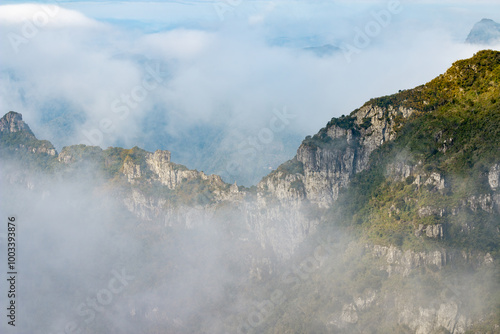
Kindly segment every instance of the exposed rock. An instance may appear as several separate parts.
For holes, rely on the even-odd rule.
[[[458,306],[455,302],[441,303],[437,309],[433,307],[426,308],[414,306],[406,301],[399,301],[399,308],[403,311],[400,311],[398,321],[401,324],[407,325],[413,332],[420,334],[425,334],[434,332],[437,330],[443,329],[452,334],[460,334],[465,332],[467,319],[462,315],[459,316],[459,310]]]
[[[22,119],[22,114],[11,111],[0,119],[0,137],[4,135],[15,133],[21,133],[21,137],[17,139],[17,143],[12,145],[12,148],[16,147],[16,149],[25,149],[34,154],[43,153],[52,156],[56,156],[57,152],[53,145],[48,140],[38,140],[29,127]]]
[[[354,303],[356,307],[357,310],[363,310],[373,305],[376,300],[377,294],[373,291],[368,291],[364,296],[360,296],[356,298],[355,297]]]
[[[393,118],[397,115],[407,118],[415,111],[402,107],[396,108],[383,108],[371,105],[365,105],[354,114],[353,127],[357,128],[356,132],[351,128],[344,128],[334,124],[326,128],[326,134],[332,141],[332,145],[321,146],[305,141],[298,149],[296,159],[304,165],[304,174],[303,181],[305,188],[306,198],[321,207],[329,207],[338,197],[339,190],[347,186],[349,182],[355,174],[364,170],[368,167],[369,157],[372,152],[382,144],[395,138],[394,123]],[[369,126],[364,125],[369,122]]]
[[[235,182],[235,183],[231,185],[230,190],[231,193],[239,193],[239,191],[236,181]]]
[[[156,199],[145,196],[143,193],[136,189],[132,189],[132,190],[127,196],[124,200],[125,205],[129,211],[134,213],[137,217],[144,221],[150,221],[157,218],[162,215],[165,217],[166,212],[162,212],[167,200],[162,199]]]
[[[333,201],[337,199],[339,190],[347,185],[355,171],[356,147],[347,144],[347,137],[338,140],[345,142],[346,145],[339,145],[333,148],[310,147],[302,144],[297,151],[297,159],[304,164],[304,178],[303,182],[307,199],[321,207],[329,207]]]
[[[278,258],[283,259],[289,259],[294,253],[297,247],[303,242],[307,235],[315,231],[316,226],[319,224],[319,220],[306,216],[308,209],[301,200],[292,201],[286,203],[274,203],[259,195],[256,203],[243,203],[242,211],[242,215],[245,219],[247,228],[255,235],[256,239],[260,242],[263,249],[271,248]]]
[[[343,306],[342,313],[340,318],[342,322],[350,324],[354,324],[358,322],[359,319],[355,305],[351,303],[352,304],[347,304]]]
[[[443,237],[443,228],[442,224],[436,224],[434,225],[430,225],[426,227],[426,236],[430,238],[442,239]]]
[[[369,249],[372,256],[383,261],[383,265],[381,269],[386,271],[390,275],[398,274],[407,277],[414,269],[426,267],[432,270],[430,271],[440,270],[446,265],[451,262],[456,264],[460,263],[469,265],[475,268],[485,266],[491,266],[495,260],[489,253],[485,254],[482,252],[475,252],[455,251],[443,249],[437,249],[433,251],[418,252],[410,250],[403,251],[395,246],[365,245]]]
[[[493,191],[495,191],[497,190],[499,186],[500,172],[500,164],[494,164],[490,169],[488,175],[488,181],[490,186]]]
[[[174,189],[183,182],[189,181],[198,178],[208,181],[220,187],[224,187],[226,185],[218,175],[210,175],[208,176],[202,172],[199,172],[195,170],[190,170],[180,165],[170,162],[170,152],[168,151],[157,150],[153,153],[147,153],[146,162],[149,169],[154,173],[153,180],[156,180],[170,189]]]
[[[22,114],[10,111],[0,119],[0,133],[7,133],[24,132],[29,135],[35,138],[34,134],[26,123],[22,119]]]
[[[381,145],[396,138],[394,118],[397,116],[401,116],[404,120],[412,115],[414,111],[413,109],[401,107],[395,108],[392,105],[387,108],[383,108],[371,105],[366,105],[358,110],[355,114],[356,119],[355,123],[360,127],[360,140],[361,148],[359,158],[359,162],[356,164],[357,168],[356,173],[366,169],[368,165],[368,160],[371,153]],[[367,118],[369,119],[371,125],[366,129],[362,126]]]
[[[263,196],[266,193],[271,193],[274,197],[278,199],[283,203],[288,203],[292,201],[294,202],[305,198],[304,186],[303,181],[304,177],[300,174],[289,174],[278,171],[278,172],[272,174],[268,177],[262,180],[258,185],[258,189]]]
[[[415,230],[415,235],[418,237],[422,235],[424,232],[426,236],[430,238],[441,239],[444,237],[443,228],[442,224],[427,225],[419,224],[419,226],[417,230]]]
[[[490,253],[486,253],[484,257],[484,261],[483,263],[488,266],[492,265],[494,264],[494,260]]]
[[[436,172],[432,172],[428,178],[424,183],[424,185],[431,185],[438,189],[439,190],[443,190],[445,187],[446,186],[444,177],[440,174]]]
[[[58,161],[64,163],[64,164],[68,164],[72,162],[74,162],[74,158],[69,152],[65,152],[63,147],[63,151],[58,155]]]
[[[124,197],[124,203],[127,209],[143,221],[152,221],[161,222],[163,227],[172,227],[192,229],[196,227],[205,225],[213,216],[213,211],[203,207],[178,205],[180,206],[171,206],[168,201],[164,199],[152,196],[148,196],[136,189],[131,189],[133,190]]]
[[[475,212],[479,209],[480,209],[489,213],[493,213],[496,205],[497,210],[499,206],[494,204],[496,204],[494,200],[494,197],[492,198],[491,194],[481,194],[476,196],[477,195],[470,196],[467,200],[467,204],[466,204],[471,210]]]
[[[40,141],[41,146],[40,144],[38,147],[31,147],[30,150],[33,153],[43,153],[52,156],[56,156],[57,154],[57,152],[50,142],[46,141]]]
[[[388,176],[397,181],[403,181],[407,178],[413,175],[414,170],[415,166],[408,165],[405,161],[397,161],[399,162],[392,163],[387,165],[387,172]]]
[[[441,269],[447,262],[447,253],[445,249],[428,252],[415,252],[410,250],[402,251],[394,246],[386,246],[374,245],[372,248],[372,255],[376,258],[385,258],[387,265],[383,269],[387,271],[389,275],[394,274],[401,274],[404,276],[408,276],[413,269],[425,266],[434,266],[438,269]]]
[[[311,210],[320,210],[313,207],[328,208],[338,197],[339,191],[348,185],[353,176],[368,167],[369,155],[378,147],[384,143],[395,138],[393,117],[398,116],[407,118],[413,113],[412,109],[390,107],[386,108],[370,105],[366,105],[357,111],[351,119],[352,128],[333,124],[324,130],[330,142],[324,145],[305,140],[297,151],[296,160],[303,168],[303,173],[289,173],[278,169],[260,182],[257,186],[261,199],[255,213],[250,214],[247,218],[248,226],[257,233],[263,245],[269,244],[277,253],[279,257],[286,258],[290,256],[294,250],[314,228],[320,222],[304,215],[304,207],[309,206],[308,202],[312,204]],[[278,199],[279,203],[272,204],[265,199],[268,194],[270,198]],[[263,221],[267,222],[267,229],[262,225]]]
[[[132,161],[128,160],[129,161],[126,160],[123,165],[123,173],[127,178],[128,182],[132,184],[136,183],[136,179],[139,179],[142,175],[140,165],[135,165]]]
[[[420,217],[433,216],[431,215],[442,217],[445,213],[445,209],[441,208],[437,208],[429,206],[425,206],[420,208],[419,207],[418,213],[419,217]]]
[[[268,258],[263,258],[259,259],[255,258],[252,258],[251,267],[250,266],[249,277],[252,279],[256,281],[260,281],[265,277],[269,277],[273,272],[273,266],[272,261]]]

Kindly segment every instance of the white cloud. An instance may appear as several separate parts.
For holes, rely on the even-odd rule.
[[[209,45],[212,39],[212,34],[202,31],[180,29],[175,30],[145,35],[140,42],[140,48],[154,54],[159,57],[167,58],[179,58],[184,59],[193,57],[200,54],[201,51]]]
[[[439,14],[430,14],[422,7],[404,7],[402,12],[392,17],[390,24],[370,39],[369,46],[352,55],[349,63],[343,54],[320,58],[311,53],[301,50],[301,46],[321,45],[339,40],[352,45],[358,28],[362,29],[373,20],[372,10],[384,10],[385,3],[351,7],[347,4],[332,6],[324,2],[311,5],[296,2],[288,7],[282,1],[270,5],[243,9],[236,6],[230,19],[204,30],[180,27],[149,33],[102,23],[72,10],[51,7],[57,14],[53,19],[57,24],[38,27],[38,33],[13,48],[8,33],[15,32],[22,36],[21,26],[43,8],[38,5],[0,6],[0,25],[5,33],[0,36],[1,63],[0,108],[6,112],[10,110],[20,111],[39,137],[50,139],[60,146],[88,141],[90,136],[103,147],[114,145],[145,145],[151,150],[158,148],[173,150],[174,161],[176,156],[190,167],[221,172],[221,166],[214,167],[212,161],[203,161],[201,147],[186,146],[187,138],[198,135],[193,130],[203,128],[210,134],[206,141],[215,142],[214,133],[206,129],[212,127],[217,130],[217,142],[210,159],[229,159],[238,153],[240,143],[257,134],[267,126],[274,110],[285,107],[296,116],[283,133],[277,134],[271,146],[261,149],[264,156],[269,149],[267,161],[255,163],[254,169],[261,169],[292,155],[301,137],[317,132],[332,117],[348,113],[373,97],[389,94],[424,83],[443,72],[457,59],[469,57],[480,48],[457,42],[454,29],[466,31],[463,14],[456,6]],[[61,138],[54,126],[65,122],[45,124],[59,108],[80,115],[79,121],[68,137]],[[283,139],[285,134],[295,136],[295,142]],[[451,19],[440,25],[440,16]],[[155,78],[154,72],[160,70],[161,79]],[[147,127],[154,125],[154,133]]]
[[[8,5],[0,6],[0,24],[16,25],[30,22],[35,26],[39,28],[44,27],[57,27],[80,26],[93,26],[97,25],[97,22],[76,11],[66,9],[56,5],[34,4],[21,4],[17,5]]]

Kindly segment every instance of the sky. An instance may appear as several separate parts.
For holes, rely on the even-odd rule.
[[[221,175],[225,181],[249,186],[293,156],[304,137],[315,133],[333,117],[348,114],[371,98],[390,94],[422,84],[442,73],[456,60],[469,57],[487,46],[463,44],[473,24],[486,17],[500,22],[500,4],[495,1],[267,1],[214,0],[210,1],[39,1],[35,2],[3,1],[0,7],[0,107],[2,114],[11,110],[20,112],[39,139],[49,139],[60,152],[63,146],[83,143],[88,145],[133,147],[138,146],[148,150],[165,149],[172,151],[172,160],[191,168]],[[325,45],[340,47],[339,51],[330,55],[318,55],[305,48]]]

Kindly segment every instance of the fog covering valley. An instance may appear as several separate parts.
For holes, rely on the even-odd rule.
[[[499,283],[500,215],[500,53],[496,41],[488,45],[463,43],[471,27],[499,5],[487,1],[453,6],[437,5],[441,14],[420,15],[430,8],[401,0],[386,28],[352,58],[328,45],[346,45],[359,28],[374,20],[373,11],[389,10],[389,2],[322,2],[318,4],[253,1],[222,8],[219,2],[155,2],[136,12],[141,1],[110,2],[101,6],[82,1],[43,8],[38,5],[0,6],[0,23],[11,35],[2,36],[0,147],[0,184],[2,297],[9,291],[7,268],[8,217],[16,218],[16,327],[2,314],[1,333],[486,333],[500,333]],[[52,18],[33,38],[21,35],[25,18],[44,13]],[[141,101],[122,102],[123,95],[132,97],[139,84],[147,93]],[[479,16],[453,25],[463,11]],[[421,22],[433,22],[425,32],[415,33]],[[12,39],[16,31],[24,39],[13,49]],[[320,30],[326,21],[333,35]],[[0,298],[5,315],[9,300]]]

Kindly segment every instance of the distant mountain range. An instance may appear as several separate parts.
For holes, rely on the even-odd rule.
[[[469,33],[465,41],[467,43],[471,44],[475,44],[490,45],[500,41],[500,24],[491,19],[485,18],[475,24]],[[307,47],[303,47],[302,50],[309,52],[319,57],[326,57],[334,55],[342,51],[342,50],[339,46],[331,44],[317,45],[312,44],[312,45]]]
[[[315,55],[320,57],[332,55],[342,50],[338,47],[330,44],[326,44],[321,46],[307,47],[303,50],[308,51],[314,53]]]

